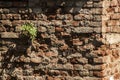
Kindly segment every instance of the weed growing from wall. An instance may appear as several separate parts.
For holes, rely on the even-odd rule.
[[[31,40],[33,41],[36,37],[37,35],[37,28],[33,25],[35,24],[29,23],[25,23],[27,24],[22,25],[22,35],[26,36],[27,37]]]

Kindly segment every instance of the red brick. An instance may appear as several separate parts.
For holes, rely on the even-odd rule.
[[[75,27],[79,26],[80,24],[80,22],[78,21],[72,21],[72,25]]]
[[[116,7],[118,4],[118,0],[111,0],[110,6],[112,7]]]
[[[93,75],[99,77],[103,77],[107,75],[102,71],[93,71]]]
[[[116,20],[120,19],[120,14],[119,13],[115,13],[111,15],[110,18],[115,20],[118,19]]]
[[[55,58],[58,54],[51,51],[52,52],[47,52],[46,51],[45,56],[49,57],[53,57],[54,56]]]
[[[75,39],[73,39],[73,45],[82,45],[83,43],[83,42],[79,40],[79,38]]]
[[[116,10],[113,8],[108,8],[105,10],[109,13],[114,12]]]
[[[117,80],[119,80],[120,78],[120,73],[115,73],[114,75],[114,79]]]
[[[114,26],[111,28],[111,32],[120,33],[120,27],[118,26]]]
[[[119,26],[120,25],[120,21],[116,20],[111,20],[109,21],[108,22],[108,26]]]
[[[65,32],[61,32],[61,36],[66,37],[70,37],[71,35],[69,33]]]
[[[64,51],[62,50],[67,50],[68,49],[68,45],[64,45],[60,47],[60,50]]]
[[[116,13],[120,13],[120,7],[116,7],[114,8],[115,12]]]
[[[61,32],[65,30],[61,27],[56,27],[55,30],[57,32]]]
[[[120,55],[118,51],[119,50],[113,49],[112,52],[112,56],[117,59],[120,57]]]
[[[96,58],[95,57],[93,61],[95,62],[93,63],[100,63],[98,64],[106,63],[110,63],[111,61],[111,59],[109,55],[107,56]]]

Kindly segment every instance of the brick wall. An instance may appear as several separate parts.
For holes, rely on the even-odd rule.
[[[108,67],[105,69],[106,73],[108,69],[109,74],[109,78],[111,75],[111,79],[112,77],[116,80],[119,80],[120,78],[120,70],[119,66],[120,68],[119,61],[119,56],[120,50],[119,52],[120,48],[119,46],[120,38],[120,23],[119,18],[120,20],[119,15],[120,17],[119,13],[120,15],[119,7],[120,9],[120,1],[118,0],[113,0],[109,1],[105,0],[104,2],[103,0],[103,8],[102,23],[102,31],[103,37],[106,41],[105,40],[105,44],[108,44],[110,46],[110,50],[109,51],[111,52],[106,52],[109,54],[107,55],[111,57],[110,58],[109,62],[107,62]]]
[[[120,54],[119,49],[120,45],[119,43],[120,39],[119,32],[120,32],[119,27],[120,26],[119,17],[120,10],[119,7],[120,2],[116,2],[119,0],[111,0],[113,1],[107,0],[11,0],[0,0],[0,58],[0,76],[1,80],[109,80],[113,78],[116,80],[120,80],[120,67],[119,69],[120,63],[119,56]],[[33,43],[33,46],[29,45],[29,43],[26,38],[24,39],[20,37],[21,27],[25,23],[34,23],[38,31],[37,36]]]

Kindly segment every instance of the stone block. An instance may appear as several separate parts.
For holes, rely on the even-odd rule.
[[[60,27],[55,27],[55,31],[58,32],[63,32],[64,30],[64,28]]]
[[[75,6],[79,7],[83,7],[81,6],[85,5],[86,1],[76,1],[75,4]],[[86,5],[90,5],[92,3],[88,2],[90,3],[86,2],[89,4]]]
[[[101,27],[99,28],[94,28],[93,32],[100,33],[102,33],[102,28]]]
[[[109,20],[108,22],[108,26],[111,26],[109,27],[114,26],[119,26],[120,25],[120,21],[116,20]]]
[[[97,71],[98,69],[100,71],[101,69],[101,71],[106,69],[107,67],[106,68],[107,64],[103,64],[101,65],[97,65],[93,66],[93,70]]]
[[[74,70],[81,70],[79,71],[83,70],[83,65],[77,64],[74,65]]]
[[[94,15],[93,17],[93,21],[101,22],[102,20],[102,16],[100,15]]]
[[[76,20],[83,20],[85,15],[86,14],[77,14],[79,15],[75,15],[74,18]]]
[[[89,76],[89,71],[84,69],[85,70],[82,70],[78,73],[80,73],[80,76],[85,77],[85,76]]]
[[[116,33],[108,33],[106,34],[102,34],[106,37],[103,37],[107,40],[105,41],[108,42],[110,44],[116,44],[120,42],[120,36],[119,38],[120,34]]]
[[[118,13],[113,13],[115,14],[111,14],[110,18],[113,20],[117,20],[120,19],[120,15],[119,17],[120,14]]]
[[[81,58],[82,56],[82,54],[80,53],[75,53],[73,54],[72,54],[66,57],[67,59],[76,58]]]
[[[7,14],[11,11],[7,8],[1,10],[3,10],[3,13]]]
[[[100,8],[94,8],[92,9],[91,10],[92,14],[101,15],[102,13],[102,9]]]
[[[116,33],[120,33],[120,27],[118,26],[113,26],[115,27],[111,27],[111,32]]]
[[[94,2],[93,5],[94,8],[100,8],[104,6],[102,6],[103,2],[102,1],[100,2]]]
[[[100,22],[91,22],[90,25],[92,27],[102,27],[102,23]]]
[[[73,76],[73,80],[84,80],[82,77],[78,76],[74,77]]]
[[[2,20],[6,20],[7,17],[3,14],[0,15],[0,16]]]
[[[23,29],[22,28],[20,25],[15,27],[15,32],[19,32]]]
[[[101,78],[95,77],[86,77],[82,79],[86,80],[101,80]],[[97,1],[98,0],[96,0],[96,1]]]
[[[84,58],[81,58],[77,59],[77,62],[83,64],[87,64],[88,63],[88,59]]]
[[[111,61],[111,57],[109,55],[107,56],[96,58],[93,59],[93,62],[97,64],[110,63]]]
[[[83,42],[78,39],[73,39],[73,45],[80,46],[78,45],[83,45]]]
[[[86,64],[82,67],[87,70],[92,70],[93,68],[93,66],[89,64]]]
[[[67,64],[63,65],[63,69],[66,70],[73,70],[73,65],[69,63],[65,63]]]
[[[25,76],[24,75],[23,80],[35,80],[35,77],[33,76]]]
[[[7,14],[5,15],[7,20],[13,20],[13,15],[11,14]]]
[[[93,75],[99,77],[103,77],[108,76],[102,71],[93,71]]]
[[[87,8],[92,8],[93,7],[93,3],[95,2],[91,1],[86,1],[88,2],[84,3],[84,7]],[[84,2],[85,2],[85,1],[84,0]]]
[[[11,22],[12,24],[12,26],[19,26],[29,22],[31,21],[25,20],[15,20]]]
[[[118,1],[116,0],[112,0],[110,6],[112,7],[116,7],[118,5]]]
[[[31,70],[23,70],[23,76],[32,76],[33,75],[33,71]]]
[[[74,33],[92,33],[93,32],[93,28],[89,27],[77,27],[72,30]]]
[[[2,32],[1,34],[1,38],[19,38],[19,35],[17,33],[9,32]]]
[[[38,31],[41,32],[46,32],[47,31],[46,27],[40,26],[38,26]]]
[[[80,26],[80,22],[78,21],[72,21],[70,25],[74,26],[75,27],[79,27]],[[68,24],[69,24],[69,23],[68,22]]]
[[[14,20],[20,20],[21,19],[21,15],[19,14],[13,14],[12,16]]]

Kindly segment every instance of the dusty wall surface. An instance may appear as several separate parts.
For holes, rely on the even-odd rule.
[[[119,43],[120,39],[119,32],[120,32],[119,27],[120,26],[119,17],[120,10],[117,0],[110,1],[108,0],[50,0],[4,0],[0,0],[0,76],[1,80],[108,80],[114,78],[115,80],[119,80],[120,70],[119,66],[120,66],[119,54],[120,55],[119,49],[120,45]],[[33,43],[32,49],[27,39],[25,37],[24,39],[19,36],[21,32],[21,25],[27,23],[34,23],[38,31],[37,36]]]

